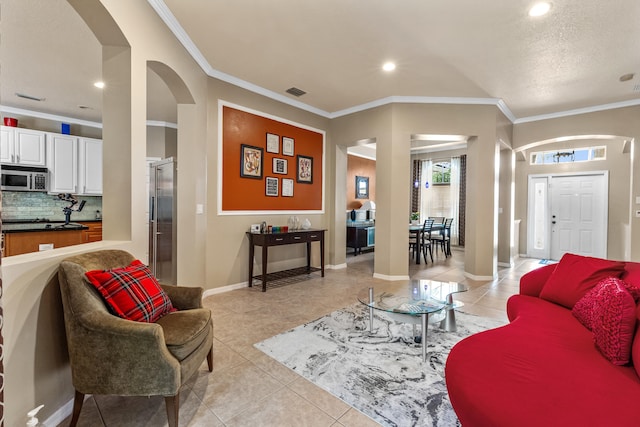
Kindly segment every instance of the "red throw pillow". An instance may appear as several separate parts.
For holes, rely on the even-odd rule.
[[[592,331],[595,318],[598,314],[602,306],[608,304],[607,301],[610,292],[606,287],[613,286],[622,286],[631,296],[636,303],[640,298],[640,289],[620,279],[609,277],[601,281],[593,288],[586,293],[573,307],[572,314],[588,329]]]
[[[636,323],[636,299],[627,289],[628,285],[616,278],[604,280],[598,284],[597,298],[594,298],[591,319],[595,345],[604,356],[615,365],[624,365],[630,362],[631,352]]]
[[[567,253],[561,258],[554,271],[545,284],[540,294],[541,298],[564,306],[570,309],[591,289],[603,279],[610,277],[619,278],[624,271],[624,263],[620,262],[597,258],[583,256]]]
[[[166,314],[175,310],[169,298],[150,271],[140,260],[134,260],[128,267],[110,270],[95,270],[84,273],[88,279],[102,295],[108,305],[117,316],[130,320],[153,323]]]

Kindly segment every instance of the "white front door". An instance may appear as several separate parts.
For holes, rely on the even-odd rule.
[[[550,179],[551,209],[551,258],[558,261],[563,254],[569,252],[582,255],[605,258],[607,253],[607,242],[608,174],[598,173],[600,174],[573,176],[555,176]]]
[[[527,252],[530,257],[559,260],[563,254],[569,252],[581,255],[605,258],[607,253],[608,201],[608,171],[571,175],[544,175],[530,176],[528,186],[528,243]]]

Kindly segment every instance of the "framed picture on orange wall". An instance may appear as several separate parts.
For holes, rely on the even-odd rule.
[[[266,177],[265,188],[265,192],[266,196],[278,197],[279,193],[279,182],[278,178],[272,177]]]
[[[249,178],[262,179],[263,173],[263,148],[241,144],[241,168],[240,173],[241,177]]]
[[[288,172],[288,168],[287,159],[277,158],[274,157],[273,160],[272,172],[276,174],[285,174],[285,176]]]
[[[297,158],[297,182],[300,183],[313,184],[313,158],[308,156],[298,155]]]
[[[283,136],[282,139],[282,146],[283,154],[289,156],[294,156],[294,139],[292,138]]]
[[[266,132],[266,151],[270,153],[274,153],[277,154],[279,153],[279,149],[280,139],[279,135]]]

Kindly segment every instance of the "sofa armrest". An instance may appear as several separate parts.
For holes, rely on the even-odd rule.
[[[94,394],[151,395],[174,395],[180,387],[180,363],[167,349],[162,328],[159,324],[131,321],[103,312],[93,311],[79,316],[67,326],[75,330],[67,337],[72,369],[74,387],[81,392]]]
[[[175,308],[179,310],[183,310],[197,308],[202,308],[202,297],[204,290],[200,287],[183,287],[167,285],[161,285],[162,289],[166,292]]]
[[[520,282],[520,294],[538,297],[547,280],[556,268],[556,264],[551,264],[534,270],[521,277]]]

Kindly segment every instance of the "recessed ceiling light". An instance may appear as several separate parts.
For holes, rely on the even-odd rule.
[[[624,82],[632,80],[634,77],[634,73],[628,73],[623,75],[619,77],[620,82]]]
[[[533,5],[529,11],[529,16],[533,17],[537,17],[542,16],[548,13],[551,7],[551,4],[547,2],[541,2]]]
[[[395,70],[396,66],[396,64],[392,62],[385,62],[382,67],[384,71],[390,72],[391,71]]]
[[[105,83],[101,81],[97,81],[99,82],[95,82],[94,85],[97,88],[103,89],[105,87]]]

